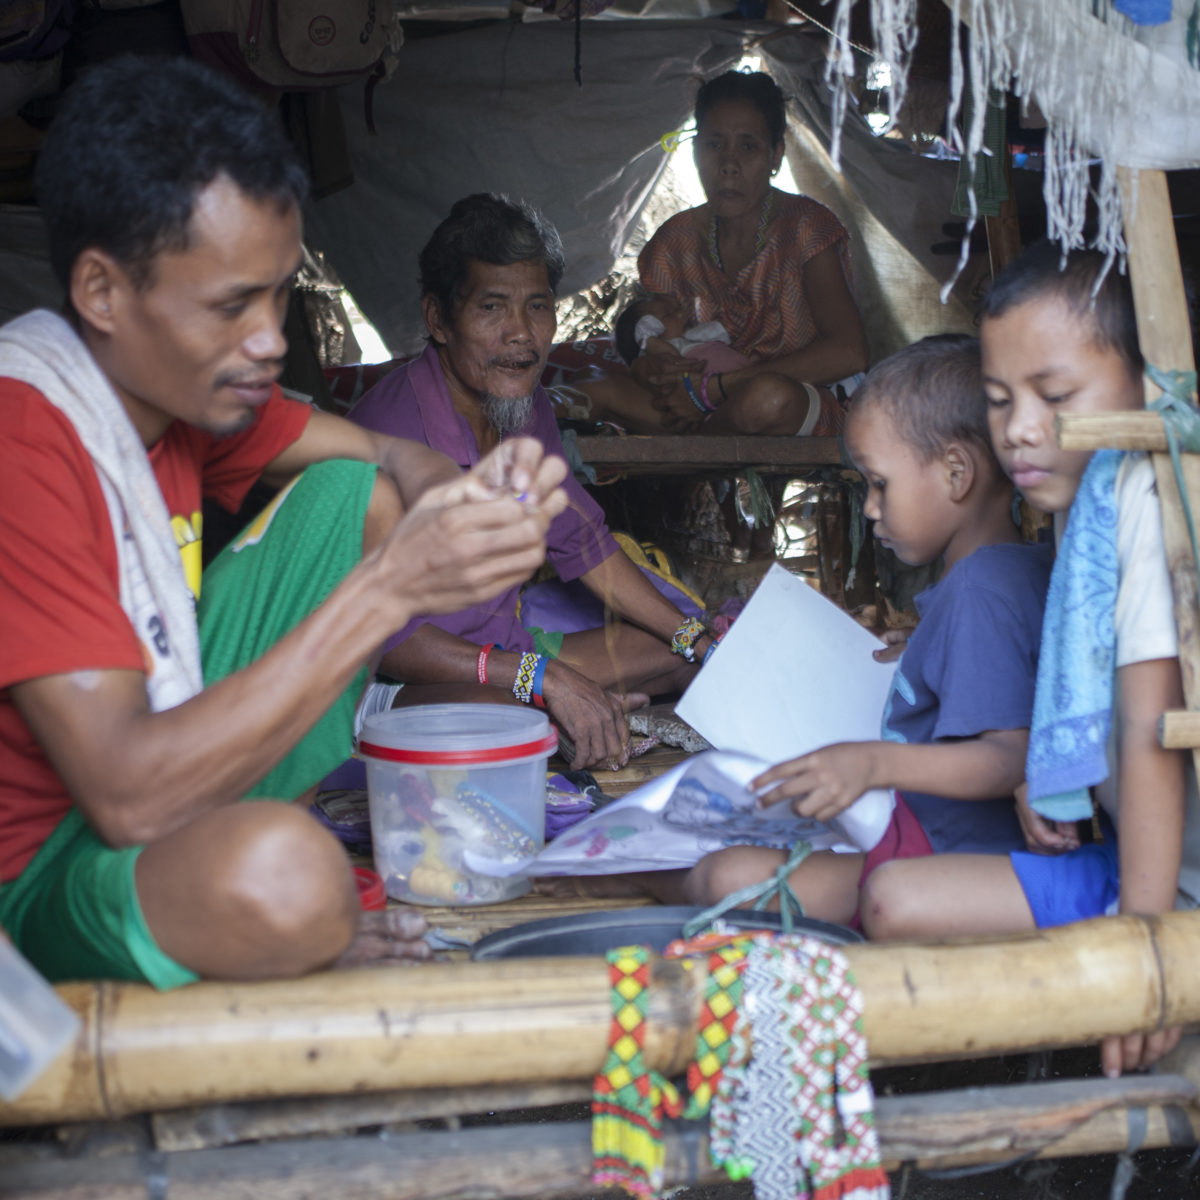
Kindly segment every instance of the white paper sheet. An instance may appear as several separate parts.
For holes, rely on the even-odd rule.
[[[676,705],[676,713],[718,749],[745,754],[776,763],[836,742],[877,740],[895,665],[875,662],[871,653],[884,644],[819,592],[777,564],[772,566],[725,638]],[[841,815],[837,823],[850,842],[864,850],[873,848],[887,827],[893,805],[891,792],[869,792]]]
[[[475,850],[464,850],[463,863],[475,874],[497,876],[605,875],[641,871],[690,868],[705,855],[732,845],[760,845],[786,850],[803,838],[816,849],[832,849],[844,844],[841,835],[828,825],[795,817],[787,801],[761,810],[755,795],[744,786],[770,764],[758,758],[708,750],[691,757],[562,833],[534,858],[519,862],[487,857]]]

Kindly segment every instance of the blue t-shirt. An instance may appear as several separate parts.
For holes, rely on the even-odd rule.
[[[919,744],[977,736],[989,730],[1028,729],[1031,722],[1043,614],[1053,556],[1052,546],[1009,543],[985,546],[954,565],[940,581],[915,598],[920,620],[899,662],[884,715],[882,737],[886,740]],[[1003,853],[1026,847],[1011,795],[989,800],[960,801],[905,791],[904,796],[936,851]]]

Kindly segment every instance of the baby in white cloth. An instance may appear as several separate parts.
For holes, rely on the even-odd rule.
[[[688,307],[678,298],[667,294],[652,294],[629,304],[618,317],[614,327],[614,343],[619,354],[629,365],[642,354],[669,351],[700,360],[695,376],[685,377],[684,384],[704,422],[710,422],[720,407],[733,401],[730,412],[743,408],[764,406],[768,411],[792,405],[802,415],[796,435],[810,435],[821,413],[821,394],[815,385],[798,382],[777,372],[761,372],[740,378],[735,374],[755,361],[731,346],[729,333],[720,321],[689,323]],[[737,432],[757,432],[742,428],[735,422]]]

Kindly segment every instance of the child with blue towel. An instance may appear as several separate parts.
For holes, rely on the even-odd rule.
[[[863,904],[875,936],[911,937],[1033,929],[1111,913],[1153,914],[1196,905],[1200,892],[1200,802],[1189,760],[1160,746],[1156,726],[1163,712],[1183,705],[1173,604],[1153,468],[1145,453],[1063,451],[1056,442],[1056,414],[1134,410],[1143,407],[1142,360],[1129,284],[1096,253],[1073,252],[1063,264],[1057,247],[1043,244],[1028,251],[998,276],[983,306],[981,330],[984,381],[993,447],[1007,474],[1032,507],[1053,514],[1059,547],[1047,603],[1026,772],[1028,795],[1019,807],[1029,849],[1004,856],[950,855],[927,861],[889,863],[872,876]],[[1101,1061],[1108,1075],[1148,1066],[1176,1042],[1178,1029],[1105,1040]],[[1094,797],[1101,839],[1080,845],[1076,822],[1092,819]]]

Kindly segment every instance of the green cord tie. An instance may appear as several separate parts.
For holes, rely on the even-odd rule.
[[[1184,483],[1181,452],[1200,453],[1200,413],[1193,400],[1197,387],[1197,373],[1193,371],[1165,371],[1146,363],[1146,375],[1163,391],[1163,395],[1146,405],[1148,409],[1159,413],[1162,417],[1177,488],[1181,500],[1193,553],[1193,559],[1200,571],[1200,554],[1193,515]]]
[[[801,839],[794,845],[786,862],[770,877],[762,882],[748,885],[732,893],[699,914],[683,926],[683,937],[690,939],[709,927],[728,911],[741,908],[751,902],[754,910],[763,910],[774,896],[778,895],[783,932],[792,933],[794,920],[805,917],[803,906],[791,887],[789,880],[790,874],[814,851],[811,842]]]

